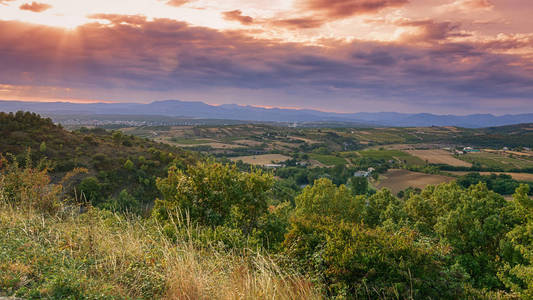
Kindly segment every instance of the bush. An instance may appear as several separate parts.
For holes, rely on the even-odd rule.
[[[59,209],[59,202],[58,197],[62,191],[62,185],[52,185],[50,177],[48,175],[48,168],[45,166],[40,169],[33,168],[31,160],[28,153],[26,163],[26,167],[21,168],[16,160],[13,156],[11,162],[3,156],[0,156],[0,202],[9,203],[26,208],[53,214]]]
[[[243,230],[247,234],[252,232],[252,228],[256,228],[260,217],[267,212],[267,195],[273,183],[273,176],[254,169],[249,173],[239,171],[235,165],[225,165],[218,163],[198,163],[197,165],[189,166],[186,171],[179,170],[175,167],[171,167],[166,178],[157,180],[157,186],[163,196],[162,199],[156,200],[153,214],[159,221],[168,221],[173,218],[177,218],[181,213],[188,214],[193,221],[206,226],[218,226],[225,225]]]
[[[415,233],[405,229],[393,233],[380,229],[371,229],[352,223],[337,223],[326,217],[315,216],[308,218],[300,218],[293,220],[291,229],[284,243],[287,255],[296,260],[302,269],[316,275],[325,283],[329,296],[343,298],[388,298],[411,299],[446,298],[450,299],[459,298],[462,292],[461,285],[462,273],[449,270],[442,264],[444,253],[439,248],[417,242]]]
[[[100,204],[103,200],[100,182],[96,177],[87,177],[81,181],[78,187],[79,192],[83,199],[96,206],[96,205]]]

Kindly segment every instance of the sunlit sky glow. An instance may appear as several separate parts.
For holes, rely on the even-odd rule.
[[[533,112],[533,3],[529,0],[227,0],[136,0],[120,1],[98,0],[87,1],[55,0],[30,1],[0,0],[0,100],[150,102],[155,100],[176,99],[217,104],[232,103],[270,107],[292,107],[344,112],[373,111],[424,112],[462,114],[487,112],[496,114]]]

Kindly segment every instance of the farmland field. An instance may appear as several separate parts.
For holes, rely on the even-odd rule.
[[[458,159],[453,156],[451,152],[445,150],[437,149],[432,150],[406,150],[406,152],[412,155],[430,163],[435,164],[445,164],[453,166],[468,167],[472,166],[472,164],[468,162]]]
[[[178,137],[175,137],[170,139],[170,141],[177,144],[186,145],[196,145],[205,144],[213,142],[212,140],[200,139],[190,139]]]
[[[343,158],[331,155],[311,154],[310,153],[310,158],[315,160],[321,163],[322,164],[329,166],[338,165],[342,165],[347,163],[347,161]]]
[[[374,149],[361,151],[358,153],[363,157],[375,159],[392,160],[400,160],[408,165],[424,165],[425,163],[423,160],[417,157],[413,156],[408,153],[398,150],[377,150]]]
[[[245,163],[253,165],[264,165],[274,163],[282,162],[287,160],[291,158],[289,157],[284,155],[278,154],[267,154],[263,155],[243,156],[230,158],[230,160],[235,161],[233,162],[242,161]]]
[[[529,168],[533,168],[533,160],[522,157],[511,157],[494,153],[484,152],[478,153],[472,153],[459,157],[464,161],[472,163],[477,163],[485,167],[489,168],[506,170],[517,169]]]
[[[410,187],[423,189],[428,185],[435,185],[440,183],[453,181],[455,178],[447,176],[439,175],[434,175],[422,173],[414,172],[406,170],[396,169],[390,169],[386,174],[381,175],[376,186],[377,189],[387,188],[395,194]]]

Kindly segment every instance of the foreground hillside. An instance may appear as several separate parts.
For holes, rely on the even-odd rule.
[[[369,190],[366,178],[354,176],[351,169],[331,168],[332,176],[309,174],[307,187],[296,186],[299,168],[276,176],[270,171],[205,159],[171,147],[115,133],[102,132],[95,139],[103,151],[119,162],[100,165],[94,159],[100,148],[95,146],[90,153],[74,149],[74,153],[55,154],[57,144],[51,138],[86,138],[96,131],[68,132],[35,115],[19,113],[15,115],[2,115],[11,129],[0,128],[8,138],[3,146],[17,153],[0,155],[0,295],[36,299],[295,299],[532,299],[533,292],[533,200],[529,198],[530,187],[505,177],[469,175],[459,180],[419,189],[408,189],[396,196],[388,190]],[[53,170],[65,158],[81,162],[64,171]],[[26,142],[39,145],[38,150],[24,150]],[[138,193],[141,186],[154,188],[153,193]],[[375,156],[387,150],[375,150],[365,154]],[[513,195],[511,201],[502,198],[504,193]]]
[[[158,298],[179,299],[319,299],[319,295],[305,277],[287,273],[266,256],[249,251],[224,251],[213,245],[200,248],[184,236],[174,241],[161,233],[162,228],[146,220],[130,219],[104,211],[93,209],[82,215],[64,213],[52,216],[45,216],[35,211],[25,210],[2,203],[0,207],[0,296],[14,295],[30,299],[151,299]],[[186,234],[191,235],[197,234],[191,226]]]
[[[401,201],[384,190],[372,196],[353,196],[351,190],[343,185],[337,187],[326,179],[319,180],[296,197],[294,208],[289,202],[267,207],[272,176],[260,172],[242,173],[231,167],[213,163],[199,164],[184,171],[172,168],[167,178],[157,180],[163,197],[156,202],[151,218],[142,218],[119,214],[76,203],[75,199],[63,198],[64,186],[51,184],[46,170],[18,167],[3,158],[0,184],[0,294],[30,298],[77,299],[124,298],[215,299],[307,299],[332,297],[350,299],[365,297],[387,299],[529,298],[531,294],[531,234],[533,201],[527,197],[528,187],[524,185],[517,189],[513,202],[508,202],[482,184],[463,189],[454,183],[428,188]]]

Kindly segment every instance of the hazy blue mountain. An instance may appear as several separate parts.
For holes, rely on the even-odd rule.
[[[0,101],[0,111],[13,112],[20,110],[29,111],[50,115],[76,114],[81,115],[102,114],[125,115],[157,115],[190,118],[200,118],[274,122],[348,122],[356,124],[363,124],[377,126],[395,126],[399,127],[418,126],[455,126],[473,128],[508,125],[524,123],[533,123],[533,114],[527,114],[496,116],[489,114],[476,114],[467,116],[423,114],[406,114],[391,112],[365,113],[333,113],[310,110],[303,110],[274,108],[270,109],[252,106],[244,106],[232,104],[216,106],[200,102],[189,102],[174,100],[167,100],[163,101],[156,101],[148,104],[128,103],[103,103],[83,104],[59,102],[36,102]]]

